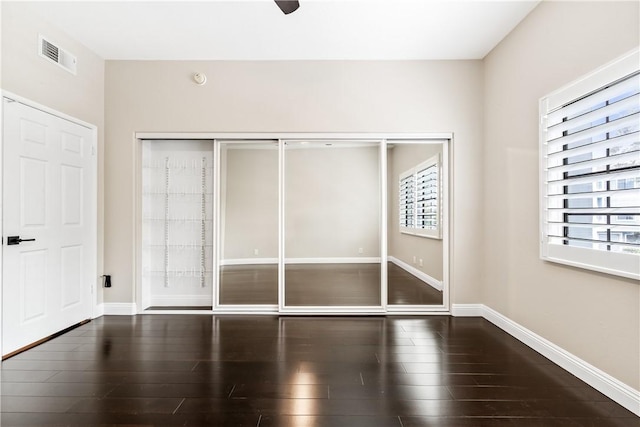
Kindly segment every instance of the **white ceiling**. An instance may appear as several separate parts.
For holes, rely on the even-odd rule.
[[[179,60],[395,60],[440,59],[481,59],[524,18],[540,2],[519,0],[503,1],[467,0],[300,0],[300,9],[286,17],[271,0],[232,0],[228,1],[70,1],[64,2],[50,1],[30,3],[47,19],[105,59]]]

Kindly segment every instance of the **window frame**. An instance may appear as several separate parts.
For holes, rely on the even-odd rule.
[[[439,153],[424,161],[398,175],[398,204],[396,208],[398,209],[398,224],[400,233],[405,234],[434,239],[442,239],[442,168],[440,155]],[[418,173],[435,166],[436,176],[436,187],[435,202],[436,206],[435,219],[436,223],[435,228],[426,228],[418,226]],[[410,208],[413,212],[412,217],[411,226],[404,225],[400,222],[402,210],[405,204],[402,204],[403,196],[401,184],[407,177],[412,177],[413,188],[412,197],[413,202]]]
[[[548,233],[548,196],[547,178],[549,149],[547,139],[547,119],[549,114],[578,99],[586,97],[619,80],[639,71],[640,55],[640,50],[636,49],[551,93],[540,99],[539,106],[539,196],[540,256],[542,260],[633,279],[640,279],[640,257],[636,254],[600,250],[588,248],[550,243]]]

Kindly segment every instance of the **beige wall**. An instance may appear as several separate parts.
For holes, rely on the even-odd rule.
[[[104,293],[106,302],[134,302],[134,217],[136,148],[133,140],[135,131],[175,132],[240,131],[251,132],[455,132],[453,169],[454,179],[453,219],[452,294],[454,303],[475,303],[481,298],[477,282],[481,267],[481,233],[482,172],[482,106],[483,74],[481,61],[299,61],[295,62],[149,61],[106,61],[105,122],[106,126],[105,175],[105,269],[113,274],[115,286]],[[198,87],[190,77],[196,71],[207,73],[208,84]]]
[[[221,200],[221,224],[222,246],[222,260],[235,259],[266,258],[278,259],[278,214],[279,210],[278,201],[279,185],[278,176],[279,172],[278,151],[277,146],[272,149],[244,149],[234,148],[221,150],[222,165]]]
[[[485,59],[485,87],[484,220],[485,240],[483,250],[485,265],[482,302],[636,389],[640,389],[640,287],[637,282],[551,263],[542,262],[539,258],[538,173],[538,100],[543,96],[632,49],[639,41],[639,2],[543,2],[504,40]]]
[[[351,148],[321,147],[309,148],[286,148],[285,154],[285,258],[327,258],[380,257],[380,199],[379,146]]]
[[[388,254],[406,263],[438,280],[443,281],[443,240],[435,239],[406,234],[399,231],[399,211],[398,207],[399,189],[399,175],[439,153],[442,159],[442,144],[396,144],[393,148],[388,151]],[[419,266],[419,262],[413,262],[414,257],[418,260],[423,259],[423,266]]]
[[[379,147],[353,148],[298,148],[285,150],[285,245],[287,258],[380,257],[379,151]],[[224,213],[221,229],[224,236],[223,259],[278,258],[278,150],[232,148],[223,151],[222,157],[225,181],[221,183],[222,204]]]
[[[98,131],[98,274],[103,274],[103,195],[104,146],[103,142],[104,128],[104,60],[35,13],[29,6],[22,2],[0,2],[1,14],[1,77],[0,88],[96,126]],[[44,35],[75,55],[78,59],[77,76],[72,74],[40,57],[37,53],[39,33]],[[103,298],[100,288],[98,298]]]
[[[286,217],[287,257],[294,258],[318,257],[379,257],[379,155],[377,146],[363,149],[295,149],[286,151]],[[241,144],[224,145],[221,151],[222,163],[221,202],[222,218],[221,231],[223,238],[222,259],[278,258],[278,150],[272,143],[265,143],[261,148]],[[388,152],[389,211],[389,254],[425,272],[438,280],[442,280],[443,262],[442,241],[400,233],[398,226],[398,175],[433,156],[442,153],[442,144],[396,144]],[[414,256],[425,261],[422,267],[412,261]],[[358,248],[363,248],[363,254],[358,253]],[[367,211],[372,214],[363,216]]]

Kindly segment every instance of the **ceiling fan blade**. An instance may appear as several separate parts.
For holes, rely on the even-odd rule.
[[[274,0],[277,5],[282,11],[285,15],[287,15],[295,11],[299,8],[299,1],[297,0]]]

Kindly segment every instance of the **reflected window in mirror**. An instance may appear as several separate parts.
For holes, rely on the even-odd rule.
[[[410,310],[430,306],[442,306],[444,302],[444,230],[447,222],[444,216],[445,184],[444,176],[446,169],[443,158],[445,146],[442,142],[403,143],[394,141],[388,148],[387,159],[388,202],[387,207],[387,299],[389,307],[401,310],[406,309]]]
[[[399,175],[399,190],[398,200],[400,232],[420,236],[441,239],[442,235],[441,229],[440,186],[440,156],[436,155],[404,172]]]

